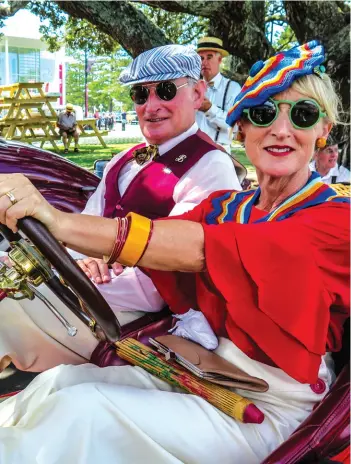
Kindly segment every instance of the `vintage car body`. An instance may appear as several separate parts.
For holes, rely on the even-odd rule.
[[[45,198],[53,205],[61,210],[69,212],[80,212],[84,207],[88,199],[95,190],[100,180],[97,176],[62,157],[45,150],[19,142],[13,142],[0,138],[0,173],[22,173],[29,177]]]

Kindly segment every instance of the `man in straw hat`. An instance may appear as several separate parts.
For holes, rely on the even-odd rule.
[[[222,40],[214,37],[204,37],[198,40],[197,51],[202,61],[201,70],[202,75],[207,85],[207,89],[205,98],[197,114],[196,120],[200,129],[206,133],[217,143],[221,144],[229,154],[231,141],[229,137],[229,127],[225,121],[228,110],[233,104],[235,99],[241,88],[239,84],[224,77],[220,72],[220,67],[223,57],[230,55],[223,47]]]
[[[64,153],[68,153],[68,141],[69,137],[73,137],[75,144],[74,152],[79,152],[78,146],[79,134],[77,130],[77,126],[76,117],[74,112],[74,108],[72,104],[67,104],[64,112],[59,115],[57,122],[57,126],[59,129],[60,136],[62,136],[62,140],[64,145]]]
[[[120,81],[130,87],[130,95],[135,105],[141,129],[146,141],[115,156],[105,169],[102,180],[96,191],[89,200],[83,213],[111,218],[123,216],[132,211],[153,219],[170,215],[179,215],[193,208],[214,191],[225,189],[241,190],[235,168],[244,169],[238,163],[234,166],[233,161],[224,150],[199,129],[195,120],[196,110],[201,107],[206,89],[204,82],[200,80],[201,60],[191,46],[167,45],[146,51],[137,57],[121,74]],[[22,370],[42,370],[64,362],[74,364],[86,362],[97,345],[97,341],[83,324],[73,316],[69,309],[56,299],[52,302],[79,331],[75,337],[69,337],[65,329],[41,302],[25,300],[18,302],[6,300],[0,303],[11,306],[11,311],[6,313],[7,320],[0,328],[0,358],[9,353],[14,363]],[[113,262],[111,271],[103,261],[72,253],[84,271],[98,285],[102,294],[118,316],[122,324],[141,316],[140,311],[155,312],[163,308],[164,302],[149,278],[137,268],[124,268]],[[5,331],[13,333],[9,344],[9,337],[1,337]]]

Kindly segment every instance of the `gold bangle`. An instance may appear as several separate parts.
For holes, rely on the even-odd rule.
[[[143,254],[149,238],[152,222],[150,219],[135,213],[128,213],[127,217],[130,221],[130,225],[129,232],[124,245],[122,249],[118,258],[118,261],[122,264],[129,266],[135,266],[138,262]]]

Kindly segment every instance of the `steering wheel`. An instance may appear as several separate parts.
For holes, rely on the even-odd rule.
[[[76,295],[76,296],[61,283],[56,276],[46,283],[62,301],[63,300],[76,315],[82,319],[82,312],[77,297],[83,301],[88,311],[100,327],[109,341],[114,342],[120,339],[121,329],[119,322],[108,304],[97,289],[64,248],[44,225],[33,217],[26,217],[18,220],[18,227],[38,249],[43,255],[58,272]],[[0,228],[3,234],[8,241],[17,241],[22,238],[20,234],[15,234],[5,226],[1,224]]]

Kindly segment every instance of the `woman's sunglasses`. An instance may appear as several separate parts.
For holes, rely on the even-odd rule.
[[[252,124],[259,127],[268,127],[276,120],[280,111],[279,106],[280,104],[285,103],[290,105],[289,118],[294,128],[299,129],[309,129],[316,125],[321,118],[327,116],[316,101],[308,99],[301,99],[297,101],[283,100],[277,100],[269,99],[264,103],[248,109],[242,110]]]
[[[142,105],[146,103],[150,94],[150,88],[154,88],[156,94],[161,100],[168,101],[172,100],[177,95],[177,90],[188,85],[188,82],[178,86],[172,81],[162,81],[157,84],[149,85],[136,85],[130,88],[130,96],[134,103],[138,105]]]

